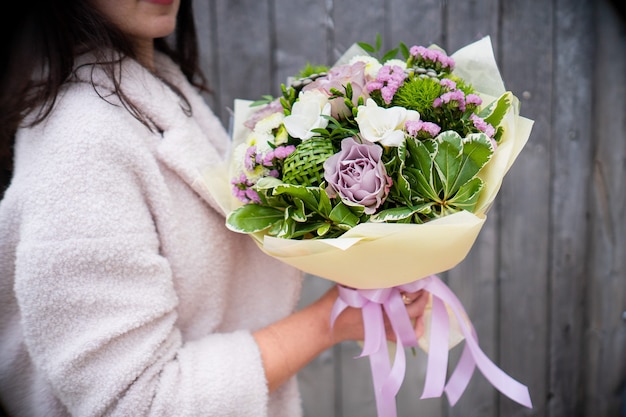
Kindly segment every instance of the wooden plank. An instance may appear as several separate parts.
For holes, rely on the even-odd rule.
[[[591,251],[589,261],[587,317],[588,325],[586,337],[586,366],[585,409],[586,415],[620,415],[621,411],[626,373],[626,326],[621,316],[626,307],[626,205],[626,106],[623,99],[626,94],[626,41],[625,21],[620,19],[605,1],[594,2],[596,9],[596,51],[593,62],[596,67],[595,75],[594,116],[594,169],[590,198]]]
[[[327,54],[328,20],[324,1],[313,2],[305,0],[274,0],[271,12],[273,69],[272,67],[272,88],[264,94],[271,94],[276,97],[280,95],[280,84],[286,82],[288,77],[293,76],[308,63],[329,65],[331,60]],[[305,417],[342,415],[337,413],[337,408],[340,404],[341,391],[336,380],[339,370],[335,358],[335,349],[329,349],[316,358],[298,374],[298,379],[302,398],[303,412]],[[331,286],[332,282],[308,274],[303,284],[301,306],[309,304],[318,298]],[[294,30],[299,34],[306,34],[306,36],[294,36]]]
[[[384,19],[380,19],[384,11],[384,0],[375,0],[368,3],[368,7],[363,7],[362,1],[356,0],[345,0],[340,2],[327,1],[328,21],[332,31],[332,36],[330,40],[330,52],[333,63],[354,43],[360,41],[373,43],[377,33],[384,34]],[[355,343],[344,343],[337,350],[336,362],[340,368],[339,385],[341,392],[341,402],[338,406],[339,416],[346,417],[356,417],[368,415],[376,415],[375,399],[369,362],[367,358],[354,359],[361,353],[361,347]],[[354,15],[358,9],[358,21]]]
[[[327,1],[330,27],[333,29],[332,46],[331,50],[333,61],[340,57],[353,43],[361,41],[363,42],[374,43],[377,32],[384,36],[385,30],[385,17],[386,13],[385,4],[385,0],[370,0],[365,8],[362,0],[352,0],[332,1]]]
[[[549,343],[550,367],[548,416],[574,416],[580,410],[583,399],[581,395],[581,367],[571,365],[582,363],[583,311],[580,307],[583,303],[586,274],[586,265],[582,261],[588,252],[586,215],[588,211],[586,184],[591,173],[591,150],[592,116],[591,108],[593,63],[584,57],[593,55],[593,38],[588,34],[592,32],[593,22],[592,4],[586,0],[562,0],[555,3],[555,14],[554,47],[558,52],[555,57],[554,83],[552,127],[552,178],[551,219],[553,232],[550,241],[550,338]]]
[[[488,219],[471,251],[463,262],[446,274],[448,284],[463,304],[476,330],[481,348],[487,356],[497,363],[498,334],[497,329],[498,319],[497,304],[497,257],[498,239],[497,228],[499,215],[496,204],[488,214]],[[451,54],[462,47],[485,36],[489,35],[496,52],[498,37],[498,0],[481,0],[469,2],[462,1],[449,4],[445,11],[447,32],[445,38],[447,51]],[[477,370],[460,400],[454,407],[449,407],[449,403],[445,402],[449,416],[467,416],[470,409],[472,415],[485,417],[497,415],[496,391]],[[453,357],[451,364],[455,365],[458,358],[458,354]]]
[[[498,51],[498,39],[499,31],[498,29],[500,0],[474,0],[472,1],[450,1],[445,9],[446,21],[445,48],[451,53],[472,42],[481,39],[486,36],[490,36],[494,47],[494,51]]]
[[[337,400],[336,395],[341,393],[336,388],[335,376],[336,372],[336,366],[334,358],[334,349],[328,349],[312,361],[311,363],[301,370],[297,376],[301,393],[303,412],[305,417],[327,416],[331,417],[335,415],[336,405]],[[307,274],[304,279],[301,299],[298,306],[298,309],[310,304],[321,296],[334,284],[330,281],[313,276]]]
[[[321,1],[313,2],[305,0],[274,0],[274,46],[273,51],[275,66],[273,73],[273,82],[276,87],[272,89],[272,94],[276,95],[280,93],[279,87],[281,83],[285,83],[288,77],[293,76],[308,63],[315,65],[331,65],[334,61],[328,54],[329,30],[328,17],[325,3]],[[299,34],[307,34],[304,36],[294,36],[294,30]]]
[[[417,45],[428,46],[433,43],[441,45],[443,37],[443,23],[442,2],[439,0],[424,0],[419,2],[419,4],[413,4],[405,0],[389,0],[387,8],[388,12],[387,27],[385,34],[385,40],[387,43],[387,48],[392,48],[397,46],[399,42],[404,42],[408,46]]]
[[[500,263],[499,336],[500,342],[498,364],[509,375],[528,386],[535,408],[529,410],[502,395],[497,396],[500,403],[498,415],[507,416],[533,415],[545,417],[548,373],[548,317],[550,224],[551,176],[550,134],[553,62],[554,51],[552,41],[554,14],[552,4],[541,0],[531,0],[522,2],[502,2],[500,47],[501,69],[508,88],[521,99],[522,114],[536,121],[528,143],[505,179],[499,196],[500,220],[500,250],[498,254]]]
[[[208,1],[194,0],[193,5],[198,44],[200,65],[205,76],[209,84],[210,88],[215,89],[220,85],[219,78],[219,73],[217,69],[217,62],[215,58],[216,26],[214,21],[215,13],[214,9],[215,1]],[[218,101],[218,95],[214,94],[205,94],[204,96],[207,102],[212,109],[218,109],[222,106]]]
[[[235,98],[250,99],[256,99],[272,90],[272,79],[271,72],[272,68],[271,57],[270,26],[268,1],[254,0],[217,0],[215,10],[215,23],[217,32],[216,47],[214,55],[219,73],[219,85],[216,92],[219,106],[216,110],[223,120],[227,120]]]

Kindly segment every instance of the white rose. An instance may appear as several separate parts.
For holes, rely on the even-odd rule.
[[[373,99],[368,99],[365,106],[359,106],[357,115],[355,119],[358,124],[361,135],[364,139],[370,142],[379,142],[381,145],[389,147],[394,146],[399,146],[403,143],[405,135],[404,129],[406,121],[418,121],[420,116],[418,112],[401,107],[395,107],[387,108],[379,107]]]
[[[317,90],[302,91],[292,108],[291,115],[285,117],[284,121],[284,125],[291,136],[305,141],[316,135],[313,129],[324,128],[328,125],[328,120],[325,116],[331,115],[331,105],[326,94]]]

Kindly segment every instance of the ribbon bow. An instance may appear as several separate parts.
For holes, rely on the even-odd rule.
[[[375,392],[378,417],[397,417],[395,399],[404,378],[406,368],[405,347],[418,347],[418,342],[401,296],[401,291],[412,292],[424,290],[432,294],[432,311],[427,366],[424,389],[421,399],[440,397],[445,392],[451,405],[454,406],[466,388],[476,367],[496,389],[513,400],[529,408],[532,406],[528,388],[512,378],[496,366],[479,347],[476,333],[461,303],[451,290],[435,274],[413,282],[392,288],[361,290],[339,286],[339,296],[334,305],[331,315],[331,326],[346,307],[361,308],[365,332],[362,351],[359,357],[369,356]],[[466,343],[456,368],[446,384],[448,358],[448,342],[450,327],[447,305],[458,322]],[[389,360],[383,312],[385,311],[396,337],[397,347],[392,367]]]

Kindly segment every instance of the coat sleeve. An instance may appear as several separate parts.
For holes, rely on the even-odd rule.
[[[53,118],[45,125],[23,133],[18,142],[15,180],[24,191],[21,205],[20,240],[17,250],[15,288],[21,314],[26,346],[35,364],[45,375],[56,395],[73,416],[208,416],[266,416],[268,396],[260,354],[251,334],[246,331],[210,335],[184,344],[177,322],[178,299],[170,265],[160,250],[159,234],[148,195],[159,194],[166,202],[168,190],[162,183],[154,158],[147,155],[145,141],[146,129],[121,111],[112,116],[128,121],[110,127],[111,114],[116,108],[105,103],[98,110],[91,105],[89,113],[76,108],[66,109],[73,119]]]

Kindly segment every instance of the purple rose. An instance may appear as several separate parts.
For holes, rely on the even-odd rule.
[[[358,143],[352,138],[342,139],[341,151],[327,159],[324,163],[324,177],[328,184],[327,190],[330,196],[334,197],[338,194],[345,204],[365,206],[365,214],[373,214],[384,201],[387,196],[392,183],[391,178],[387,175],[385,167],[381,159],[383,148],[377,145],[366,143]]]

